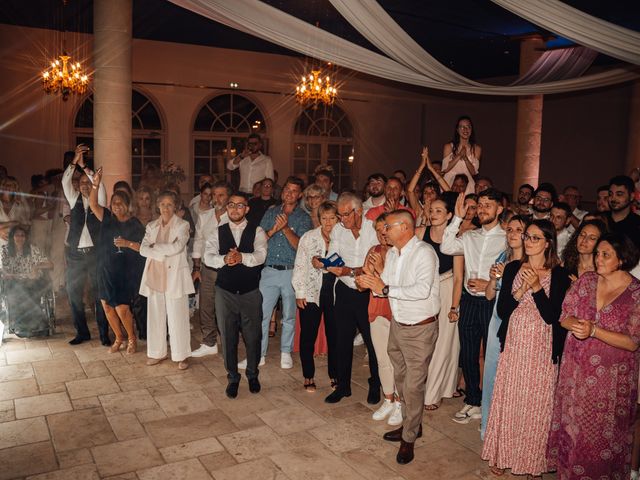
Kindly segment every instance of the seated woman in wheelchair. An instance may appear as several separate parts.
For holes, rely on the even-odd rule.
[[[49,276],[45,274],[45,270],[52,268],[52,264],[40,251],[36,246],[30,245],[28,231],[25,227],[18,225],[11,228],[8,237],[8,243],[2,247],[1,255],[2,271],[2,294],[5,299],[8,310],[9,332],[21,337],[28,337],[49,335],[49,318],[42,304],[41,297],[45,296],[51,289]]]

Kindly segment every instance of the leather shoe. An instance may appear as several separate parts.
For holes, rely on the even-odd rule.
[[[230,382],[227,386],[225,392],[227,397],[232,399],[237,397],[238,394],[239,382]]]
[[[380,389],[380,382],[376,380],[368,379],[369,386],[369,390],[367,398],[367,403],[374,405],[378,404],[381,400]]]
[[[259,393],[261,389],[261,386],[259,381],[258,378],[253,378],[248,380],[249,386],[249,391],[252,393]]]
[[[69,341],[68,343],[72,345],[77,345],[90,340],[90,337],[88,337],[76,336],[76,337]]]
[[[349,397],[351,396],[351,392],[345,392],[339,389],[336,389],[323,400],[325,401],[323,402],[332,404],[333,403],[338,403],[342,398]]]
[[[403,428],[402,426],[397,429],[387,432],[383,435],[383,439],[388,441],[395,442],[403,442],[402,438]],[[420,425],[418,431],[417,438],[422,437],[422,425]]]
[[[406,442],[403,440],[401,440],[400,448],[397,454],[396,459],[398,464],[407,464],[411,462],[414,458],[414,442]]]

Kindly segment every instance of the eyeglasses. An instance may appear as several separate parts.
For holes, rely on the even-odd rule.
[[[336,217],[337,216],[340,220],[341,219],[345,218],[351,215],[355,210],[355,208],[354,208],[347,213],[340,214],[342,213],[337,213]]]
[[[239,203],[229,202],[226,206],[230,209],[242,209],[246,208],[247,205],[243,203]]]
[[[385,231],[390,229],[391,227],[406,223],[403,221],[397,221],[390,224],[386,224],[386,222],[383,226],[383,228]]]
[[[255,146],[259,145],[259,142],[255,141],[251,141],[251,142],[246,143],[251,146]]]
[[[522,237],[523,241],[530,241],[533,243],[537,243],[540,241],[545,239],[545,237],[535,236],[536,235],[531,235],[524,233],[526,234],[522,234]]]
[[[551,203],[553,199],[544,197],[539,196],[535,196],[534,199],[535,200],[542,203]]]

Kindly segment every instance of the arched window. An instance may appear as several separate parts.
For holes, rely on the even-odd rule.
[[[201,108],[196,117],[193,128],[194,154],[194,191],[197,191],[200,177],[204,175],[213,175],[220,179],[225,179],[225,165],[227,160],[233,157],[244,149],[247,136],[253,132],[262,135],[263,149],[264,154],[268,152],[268,142],[265,136],[267,132],[267,127],[264,116],[258,107],[250,100],[243,96],[236,94],[224,94],[215,97],[210,100]]]
[[[310,180],[317,166],[321,164],[328,164],[333,168],[335,189],[339,191],[353,188],[353,161],[354,157],[353,140],[353,127],[345,112],[336,105],[330,107],[322,106],[315,109],[311,107],[303,111],[296,122],[294,129],[293,162],[293,175],[306,174]]]
[[[132,95],[132,185],[134,189],[138,186],[143,171],[149,165],[161,167],[163,152],[163,145],[164,131],[160,114],[150,99],[140,92],[133,90]],[[73,133],[76,144],[84,143],[90,146],[93,153],[93,95],[89,95],[79,109],[75,117]]]

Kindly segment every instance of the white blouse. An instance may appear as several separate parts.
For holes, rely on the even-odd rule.
[[[300,238],[296,255],[292,277],[292,284],[296,295],[296,299],[305,299],[310,303],[314,303],[319,306],[320,291],[322,287],[322,280],[323,270],[314,268],[311,262],[314,256],[318,256],[322,257],[329,256],[325,249],[325,242],[322,236],[321,226],[307,232]]]

